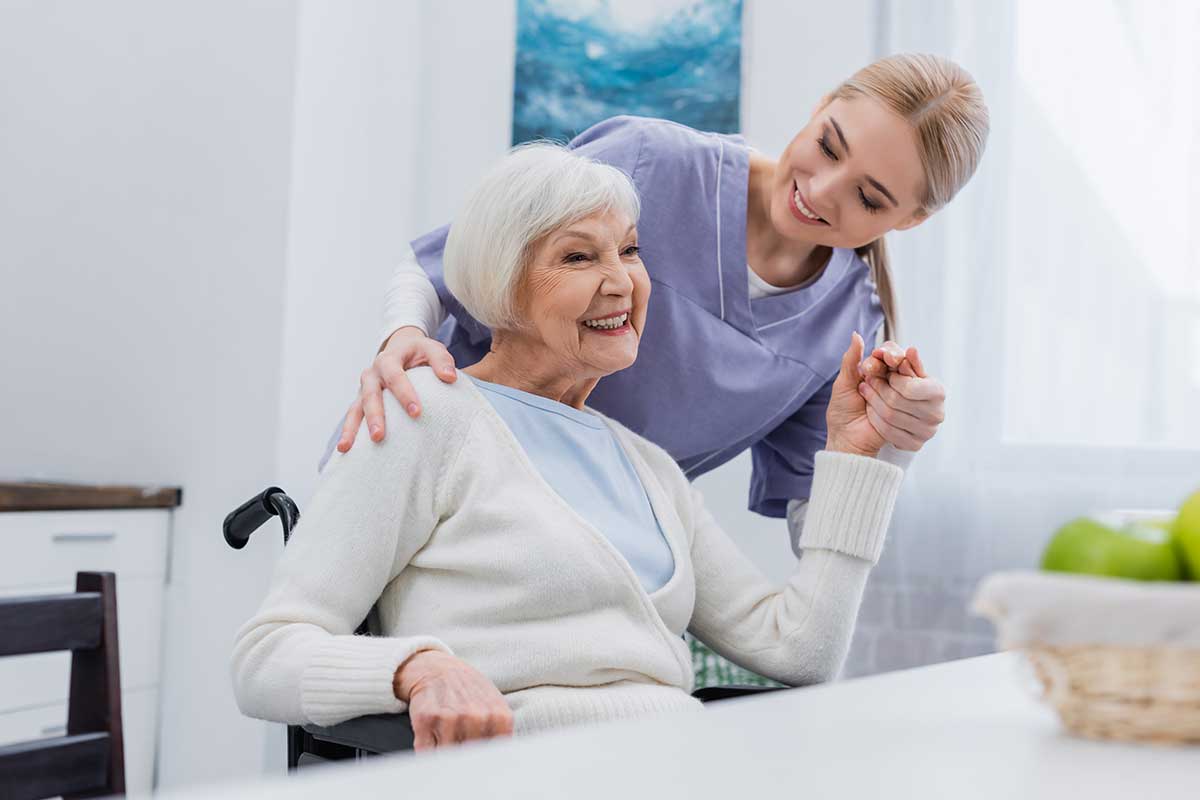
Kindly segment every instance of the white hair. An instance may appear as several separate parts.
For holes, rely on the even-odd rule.
[[[639,197],[630,178],[622,171],[552,142],[538,141],[515,147],[484,176],[467,200],[450,229],[443,256],[444,283],[470,315],[491,329],[515,329],[521,324],[516,307],[516,293],[534,244],[551,232],[585,217],[616,210],[624,213],[636,224],[640,211]]]

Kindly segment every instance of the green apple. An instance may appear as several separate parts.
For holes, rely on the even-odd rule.
[[[1041,564],[1043,570],[1086,574],[1143,580],[1177,581],[1182,577],[1181,564],[1170,534],[1159,521],[1110,517],[1100,519],[1083,517],[1070,521],[1058,530],[1045,549]]]
[[[1171,534],[1186,575],[1191,580],[1200,580],[1200,490],[1188,497],[1181,507],[1171,528]]]

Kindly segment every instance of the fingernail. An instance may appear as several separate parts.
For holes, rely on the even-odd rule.
[[[371,435],[374,436],[379,433],[379,425],[372,425],[369,429]]]
[[[412,403],[407,407],[408,413],[412,416],[416,416],[419,412],[419,407],[416,403]]]

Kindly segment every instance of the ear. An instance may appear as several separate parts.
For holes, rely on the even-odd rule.
[[[900,231],[908,230],[918,226],[928,219],[932,215],[919,210],[912,215],[894,226],[893,230]]]

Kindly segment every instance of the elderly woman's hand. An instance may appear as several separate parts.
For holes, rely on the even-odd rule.
[[[393,682],[394,695],[407,703],[415,737],[414,746],[417,751],[471,740],[511,735],[513,731],[513,714],[500,692],[488,678],[464,661],[441,651],[428,650],[419,652],[408,658],[396,671]]]
[[[393,333],[370,365],[361,375],[359,396],[347,412],[337,447],[338,452],[347,453],[353,445],[359,427],[365,416],[372,441],[381,442],[386,434],[383,401],[383,389],[389,389],[412,418],[420,415],[419,399],[405,371],[416,366],[430,365],[441,380],[447,383],[455,382],[457,375],[453,357],[442,344],[415,327],[403,327]]]
[[[867,405],[868,418],[884,438],[900,450],[917,451],[934,435],[944,418],[945,388],[938,380],[928,377],[916,347],[904,349],[890,340],[874,350],[871,357],[862,362],[859,373],[863,376],[862,393]]]
[[[864,350],[863,340],[858,333],[853,333],[850,348],[845,352],[839,372],[835,380],[826,414],[827,432],[826,450],[843,452],[874,457],[887,441],[868,417],[869,408],[861,388],[863,383],[859,372]]]

